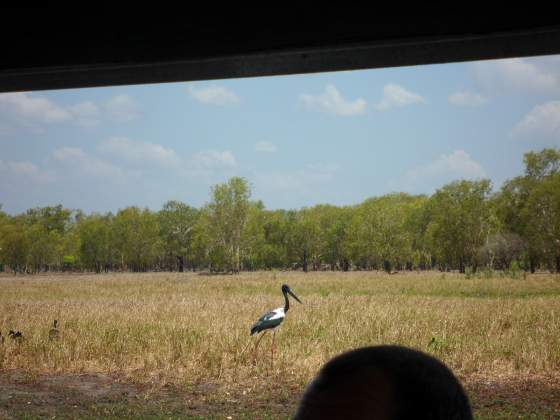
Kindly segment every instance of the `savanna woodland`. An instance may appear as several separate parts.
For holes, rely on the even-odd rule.
[[[267,210],[261,201],[251,201],[251,187],[245,179],[236,177],[212,188],[210,202],[199,209],[178,201],[169,201],[157,212],[136,207],[123,208],[116,213],[86,214],[80,210],[66,209],[62,205],[29,209],[24,214],[10,215],[0,212],[0,269],[16,273],[34,273],[52,271],[84,271],[97,272],[124,271],[191,271],[232,272],[263,270],[383,270],[390,272],[401,270],[457,270],[465,273],[495,269],[513,272],[545,270],[560,272],[560,149],[546,149],[524,155],[524,174],[507,181],[495,192],[489,180],[459,180],[443,186],[430,196],[395,193],[369,198],[357,205],[342,207],[326,204],[295,210]]]
[[[477,419],[557,418],[560,413],[560,275],[548,273],[560,270],[560,149],[526,153],[524,173],[496,188],[487,180],[459,180],[443,186],[430,196],[397,193],[371,198],[351,207],[322,205],[296,210],[267,210],[262,203],[251,200],[250,184],[240,177],[212,188],[209,203],[198,209],[177,201],[167,202],[159,212],[129,206],[113,214],[89,214],[61,206],[36,208],[17,215],[0,214],[0,259],[4,272],[0,274],[0,418],[204,418],[287,419],[292,417],[306,386],[329,359],[349,349],[380,344],[399,344],[433,354],[453,370],[465,387]],[[273,344],[270,333],[257,352],[254,345],[263,335],[250,336],[250,328],[263,313],[282,303],[281,283],[288,283],[304,304],[294,303]]]

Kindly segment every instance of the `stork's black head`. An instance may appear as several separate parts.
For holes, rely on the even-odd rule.
[[[283,284],[282,287],[282,291],[284,295],[289,294],[296,300],[301,304],[302,303],[301,301],[294,293],[287,284]]]

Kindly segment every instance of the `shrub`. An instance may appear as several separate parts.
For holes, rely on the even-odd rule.
[[[517,260],[514,260],[510,265],[508,272],[509,276],[514,279],[519,279],[523,276],[525,279],[525,273],[521,268]]]

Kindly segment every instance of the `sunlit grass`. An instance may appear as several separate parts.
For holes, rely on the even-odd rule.
[[[387,343],[398,343],[431,352],[448,364],[460,376],[488,376],[520,373],[541,374],[560,371],[560,278],[550,275],[536,275],[521,279],[498,278],[486,279],[466,279],[458,274],[424,273],[406,273],[394,275],[372,272],[336,273],[266,273],[244,273],[238,276],[207,276],[173,273],[90,275],[60,275],[29,277],[0,277],[0,330],[6,336],[8,329],[21,330],[26,338],[20,345],[7,339],[0,349],[0,369],[20,368],[32,373],[75,372],[96,372],[118,374],[138,382],[159,384],[174,383],[183,386],[204,382],[217,384],[224,389],[253,389],[274,374],[277,382],[300,386],[308,382],[326,360],[342,351],[360,346]],[[276,335],[277,349],[273,371],[269,369],[270,342],[265,337],[260,348],[260,360],[256,367],[251,364],[252,342],[249,331],[255,320],[266,311],[284,305],[279,286],[287,282],[305,304],[301,305],[294,302],[285,322]],[[55,318],[61,323],[59,340],[49,341],[48,332]]]

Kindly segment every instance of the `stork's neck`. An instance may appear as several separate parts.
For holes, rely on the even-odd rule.
[[[284,292],[285,304],[284,309],[284,313],[288,313],[287,312],[289,309],[289,300],[286,292]]]

